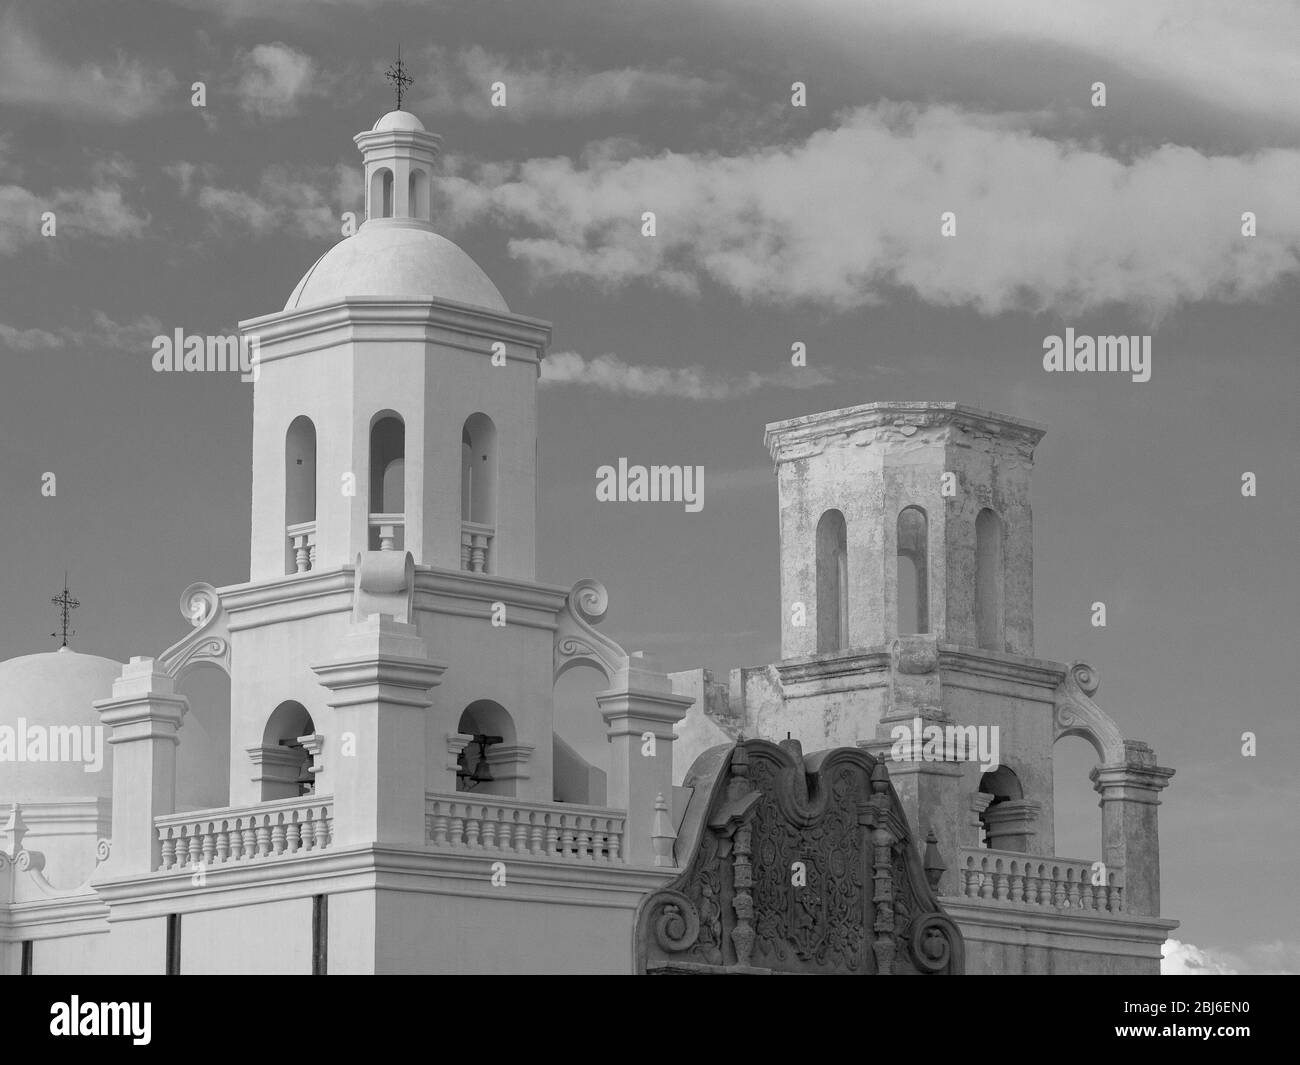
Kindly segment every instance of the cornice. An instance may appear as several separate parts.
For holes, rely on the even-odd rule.
[[[876,402],[770,423],[766,425],[764,441],[775,464],[807,457],[835,444],[865,446],[877,443],[912,448],[921,445],[944,445],[973,446],[978,439],[987,445],[1031,460],[1034,448],[1045,433],[1047,427],[1028,421],[952,402]]]

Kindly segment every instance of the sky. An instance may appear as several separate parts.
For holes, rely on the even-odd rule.
[[[487,270],[514,310],[555,323],[540,400],[539,578],[556,585],[595,575],[612,593],[606,631],[670,669],[752,667],[780,657],[776,483],[762,440],[765,422],[863,402],[951,400],[1045,423],[1034,475],[1036,655],[1095,667],[1101,707],[1177,771],[1160,807],[1164,912],[1183,922],[1167,947],[1169,972],[1300,972],[1293,885],[1300,879],[1297,689],[1297,333],[1300,329],[1300,6],[1276,1],[986,0],[982,3],[736,0],[424,3],[413,0],[20,0],[0,6],[0,422],[0,657],[48,650],[64,568],[79,599],[74,647],[115,658],[157,653],[183,634],[175,600],[192,580],[234,584],[248,579],[251,388],[233,376],[153,373],[151,337],[177,329],[210,335],[277,308],[363,200],[354,135],[392,106],[383,74],[399,43],[415,81],[406,105],[444,138],[434,222]],[[704,466],[704,509],[595,502],[596,468],[628,461]],[[1043,339],[1065,331],[1152,337],[1152,375],[1045,373]],[[1100,846],[1090,747],[1069,739],[1057,746],[1058,852],[1086,857]],[[656,212],[656,237],[641,236],[642,212]],[[507,86],[506,107],[490,105],[493,82]],[[806,344],[807,366],[791,366],[793,343]],[[1090,624],[1096,601],[1107,603],[1106,627]],[[942,213],[954,212],[956,236],[941,236]]]

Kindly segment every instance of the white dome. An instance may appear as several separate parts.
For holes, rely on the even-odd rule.
[[[354,234],[334,246],[307,271],[284,307],[288,310],[330,302],[349,296],[382,296],[442,299],[508,313],[509,309],[500,292],[480,267],[460,247],[426,226],[392,219],[369,220]],[[392,112],[386,118],[406,112]]]
[[[411,113],[403,110],[394,110],[382,116],[372,127],[374,131],[395,130],[406,130],[425,131],[425,127],[419,119]]]
[[[49,729],[90,726],[99,728],[94,748],[104,755],[99,772],[86,772],[86,762],[60,761],[10,761],[8,751],[0,765],[0,805],[13,802],[50,802],[112,798],[110,728],[103,725],[92,701],[111,697],[114,680],[121,676],[122,664],[107,658],[77,653],[65,648],[55,652],[34,654],[0,662],[0,728],[14,730],[13,740],[27,751],[27,739],[33,728],[46,730],[47,752]],[[18,735],[21,718],[25,735]]]

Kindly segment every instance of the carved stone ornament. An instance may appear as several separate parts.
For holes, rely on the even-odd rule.
[[[1124,739],[1116,723],[1091,699],[1099,687],[1099,679],[1093,668],[1083,663],[1075,663],[1069,669],[1065,678],[1054,693],[1054,742],[1065,736],[1080,736],[1092,744],[1103,764],[1123,763],[1125,756]]]
[[[637,971],[656,974],[775,972],[799,974],[952,974],[964,972],[964,940],[931,891],[905,816],[883,763],[861,748],[840,748],[809,757],[807,765],[794,746],[747,739],[735,745],[707,776],[698,779],[692,801],[705,803],[702,823],[689,841],[685,822],[678,842],[689,844],[678,878],[645,898],[637,911]]]
[[[599,669],[611,682],[616,674],[628,666],[629,656],[620,645],[594,628],[608,612],[609,598],[606,588],[596,579],[584,578],[573,585],[558,616],[554,647],[554,679],[558,678],[571,667],[581,663]]]
[[[179,605],[182,616],[194,627],[192,632],[160,654],[155,661],[159,671],[173,678],[179,677],[182,672],[193,665],[204,662],[216,665],[230,676],[230,639],[228,618],[216,589],[208,583],[198,582],[185,589],[180,598]]]

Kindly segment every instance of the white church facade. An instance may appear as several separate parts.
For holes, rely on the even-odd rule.
[[[706,670],[664,673],[599,629],[609,598],[594,579],[561,588],[536,581],[537,382],[551,326],[515,313],[470,256],[434,230],[430,192],[440,139],[401,109],[354,138],[363,157],[367,221],[310,267],[282,310],[240,324],[260,345],[254,393],[250,580],[231,587],[194,583],[181,594],[181,639],[163,652],[120,663],[67,649],[0,662],[0,736],[103,734],[102,770],[51,760],[0,759],[0,973],[463,973],[518,972],[1155,973],[1171,921],[1160,917],[1157,806],[1170,775],[1145,744],[1127,740],[1097,704],[1092,670],[1034,658],[1029,474],[1041,427],[951,403],[874,403],[767,426],[780,492],[782,661],[715,680]],[[1097,750],[1103,852],[1079,860],[1054,856],[1052,745],[1064,735],[1085,736]],[[588,726],[605,740],[605,760],[591,765],[555,731],[555,682],[576,667],[601,675]],[[229,677],[229,714],[194,708],[179,687],[195,669],[218,669]],[[995,728],[999,766],[953,758],[952,737]],[[939,729],[940,755],[896,747],[899,726]]]

